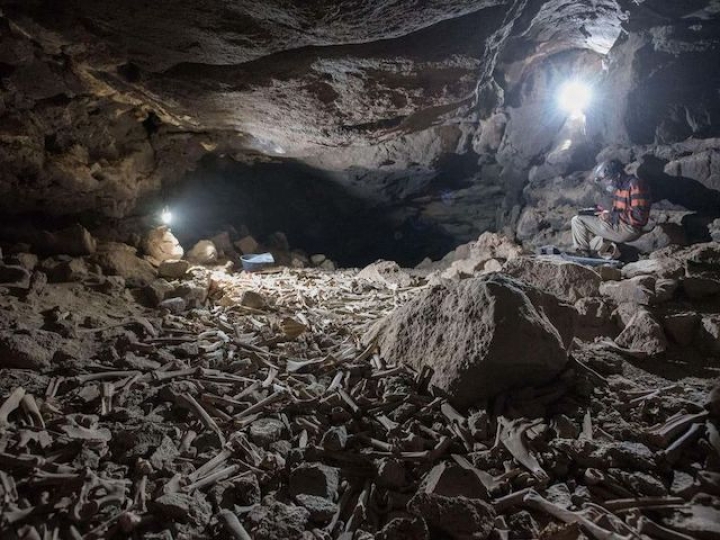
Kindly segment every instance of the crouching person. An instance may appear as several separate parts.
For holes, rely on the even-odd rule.
[[[651,205],[650,193],[646,182],[634,175],[627,175],[621,162],[617,160],[610,160],[599,164],[593,172],[594,182],[606,184],[606,189],[612,193],[612,210],[598,209],[595,215],[578,215],[572,218],[571,225],[574,246],[577,253],[587,256],[592,255],[597,248],[597,243],[592,243],[595,236],[614,243],[622,243],[634,241],[645,233],[643,227],[647,226]]]

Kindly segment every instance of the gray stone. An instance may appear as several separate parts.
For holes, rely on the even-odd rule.
[[[97,247],[97,240],[83,226],[76,224],[62,230],[53,232],[42,232],[35,243],[38,251],[46,255],[61,254],[73,256],[77,256],[88,255],[94,253]]]
[[[252,441],[257,444],[263,447],[267,447],[272,443],[281,439],[285,430],[285,426],[283,422],[274,418],[262,418],[253,422],[250,426],[249,434]]]
[[[617,304],[628,303],[640,305],[649,305],[655,303],[655,278],[650,276],[639,276],[628,279],[617,281],[605,282],[601,284],[600,289],[601,294],[610,298]]]
[[[701,316],[693,312],[689,312],[665,316],[662,321],[664,329],[669,337],[676,343],[683,346],[690,345],[693,341],[699,328],[701,320]]]
[[[701,277],[687,277],[682,280],[682,286],[685,293],[691,300],[698,300],[717,295],[720,293],[720,281]]]
[[[289,482],[289,491],[291,495],[296,496],[301,494],[312,495],[332,500],[337,499],[340,478],[338,469],[319,463],[303,463],[291,471]]]
[[[302,540],[304,531],[307,527],[310,514],[305,508],[285,504],[275,500],[272,496],[268,496],[263,499],[262,504],[255,505],[248,515],[247,519],[252,524],[250,533],[253,540]]]
[[[515,387],[547,383],[565,367],[567,357],[561,336],[545,314],[536,308],[522,289],[522,284],[497,274],[433,287],[422,292],[378,323],[368,338],[378,335],[381,354],[389,361],[407,363],[419,371],[425,365],[435,370],[430,383],[447,393],[456,406],[464,408]]]
[[[598,296],[601,280],[600,276],[594,271],[586,267],[573,263],[543,259],[517,258],[507,262],[503,270],[506,274],[540,289],[557,297],[562,300],[573,303],[584,297]]]
[[[190,267],[190,263],[188,261],[180,259],[174,260],[168,259],[161,262],[158,268],[158,275],[163,278],[170,279],[179,279],[185,276]]]
[[[254,254],[258,252],[259,248],[259,244],[252,236],[248,235],[235,242],[234,241],[234,246],[243,254]]]
[[[643,275],[649,275],[658,279],[662,278],[675,279],[682,277],[686,273],[682,262],[675,259],[667,258],[662,258],[652,259],[653,258],[627,264],[621,269],[622,277],[627,279]]]
[[[240,305],[251,308],[256,309],[263,309],[266,305],[266,301],[264,297],[258,293],[250,290],[245,290],[242,294],[240,300]]]
[[[185,312],[188,308],[187,302],[181,298],[169,298],[159,303],[158,308],[166,310],[173,314],[179,314]]]
[[[408,504],[408,510],[413,514],[424,519],[431,528],[454,540],[483,540],[488,537],[494,526],[495,513],[491,505],[477,499],[470,499],[463,497],[447,497],[419,492],[411,500]]]
[[[57,336],[49,332],[39,330],[32,333],[5,333],[0,336],[0,368],[11,368],[41,370],[48,367],[58,346],[57,341]]]
[[[117,275],[122,277],[129,283],[131,282],[138,286],[146,285],[156,278],[156,272],[152,265],[147,261],[138,257],[136,249],[126,244],[111,242],[99,244],[97,252],[90,257],[91,261],[97,263],[108,275]]]
[[[193,263],[204,265],[207,264],[211,264],[217,262],[218,256],[218,252],[216,247],[211,240],[199,240],[186,255],[187,260]]]
[[[397,287],[401,288],[408,287],[412,284],[412,279],[410,275],[402,269],[396,262],[390,261],[379,260],[363,268],[357,275],[357,279],[367,281],[378,284],[384,287]]]
[[[0,263],[0,285],[9,287],[28,288],[30,284],[30,280],[31,272],[22,266],[7,265]]]
[[[324,433],[321,441],[321,445],[325,450],[332,451],[340,451],[345,449],[348,441],[348,437],[347,428],[343,425],[339,426],[333,426]]]
[[[616,343],[622,347],[635,351],[645,352],[650,355],[657,355],[665,352],[667,348],[667,340],[662,327],[655,319],[651,313],[640,307],[628,322],[625,328],[615,340]]]
[[[298,494],[295,498],[298,503],[309,512],[309,516],[312,521],[319,524],[323,524],[329,522],[337,511],[339,506],[326,498],[312,495],[302,494]]]

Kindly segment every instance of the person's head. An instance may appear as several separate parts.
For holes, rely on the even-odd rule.
[[[593,180],[597,183],[602,183],[608,185],[615,185],[620,181],[624,168],[622,163],[616,159],[608,160],[602,162],[597,165],[593,172]]]

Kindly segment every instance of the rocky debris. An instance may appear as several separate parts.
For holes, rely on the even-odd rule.
[[[150,230],[143,239],[142,244],[142,249],[150,261],[156,266],[167,260],[177,260],[182,258],[184,254],[184,250],[177,239],[172,233],[169,227],[165,226],[159,226]]]
[[[600,276],[593,270],[577,264],[549,258],[517,258],[507,263],[503,269],[504,273],[520,280],[553,295],[562,300],[573,303],[582,298],[588,297],[599,296],[601,280]]]
[[[197,264],[210,264],[215,263],[218,259],[218,250],[211,240],[200,240],[187,252],[186,259],[191,262]]]
[[[185,276],[190,268],[190,263],[185,260],[168,259],[161,262],[158,268],[158,274],[160,278],[175,279],[179,279]]]
[[[234,246],[239,250],[241,254],[253,254],[258,252],[259,248],[259,244],[253,236],[247,235],[238,240],[234,242]]]
[[[496,538],[505,535],[544,538],[559,534],[605,538],[639,534],[654,537],[661,526],[703,535],[713,531],[718,490],[717,415],[720,392],[707,395],[712,380],[689,378],[670,384],[624,360],[662,370],[664,356],[641,348],[656,338],[652,321],[667,331],[666,354],[686,339],[720,351],[720,316],[707,307],[700,316],[680,293],[661,305],[620,304],[628,338],[573,343],[568,356],[551,324],[565,326],[610,318],[611,302],[600,296],[581,298],[573,307],[532,286],[497,274],[429,287],[418,282],[406,288],[358,279],[358,271],[282,270],[266,274],[228,274],[196,266],[183,281],[165,282],[169,301],[181,304],[182,310],[141,310],[133,316],[119,308],[118,300],[132,303],[120,289],[108,295],[82,283],[48,283],[42,298],[27,299],[12,292],[0,292],[2,335],[0,345],[0,537],[41,536],[46,529],[85,537],[292,538]],[[560,357],[553,375],[529,387],[523,365],[520,384],[497,393],[490,406],[459,411],[428,369],[403,363],[372,340],[362,344],[369,323],[399,330],[398,316],[406,310],[405,329],[415,320],[431,323],[414,356],[431,359],[442,343],[465,352],[481,345],[510,359],[537,359],[547,337]],[[251,291],[264,300],[255,307],[244,306],[240,300]],[[416,335],[397,332],[396,343],[414,343]],[[21,351],[38,359],[10,365]],[[66,347],[70,339],[83,345],[73,353]],[[468,377],[477,388],[485,379]],[[493,374],[488,385],[503,384]],[[29,371],[35,361],[42,374]]]
[[[447,394],[455,405],[465,408],[515,387],[544,384],[559,374],[566,364],[567,356],[559,333],[543,313],[538,311],[527,296],[512,279],[498,277],[469,279],[459,283],[433,287],[400,308],[379,325],[378,335],[381,354],[392,361],[407,364],[420,371],[426,367],[434,371],[430,382]]]
[[[369,265],[364,268],[358,273],[357,278],[372,282],[376,282],[386,287],[395,287],[404,288],[413,285],[413,279],[408,273],[401,269],[399,265],[392,261],[377,261]]]

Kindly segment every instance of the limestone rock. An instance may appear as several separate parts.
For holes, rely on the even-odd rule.
[[[182,493],[167,493],[153,500],[149,505],[155,512],[174,520],[182,522],[191,522],[200,525],[206,524],[209,520],[212,514],[212,508],[203,495],[193,494],[193,496]]]
[[[184,251],[178,240],[172,233],[169,227],[165,226],[158,226],[147,233],[142,243],[142,248],[153,264],[157,266],[164,261],[182,259]]]
[[[155,279],[143,289],[144,300],[149,307],[156,307],[162,303],[169,295],[174,290],[173,286],[164,279]]]
[[[561,336],[545,315],[535,307],[518,283],[500,276],[486,278],[474,278],[431,288],[396,310],[376,326],[381,354],[390,361],[408,363],[418,370],[427,365],[434,370],[431,383],[450,395],[453,402],[460,407],[466,407],[514,387],[546,383],[562,370],[567,360]]]
[[[504,270],[508,275],[527,283],[556,296],[562,300],[573,303],[584,297],[599,296],[601,279],[596,272],[586,267],[569,262],[531,258],[519,258],[510,261],[505,265]]]
[[[198,264],[211,264],[217,261],[218,253],[216,246],[209,240],[199,240],[187,254],[186,257],[188,261]]]
[[[326,259],[327,257],[323,254],[313,254],[315,255],[311,255],[310,260],[311,261],[313,265],[318,266],[323,263]]]
[[[400,288],[409,287],[413,282],[411,276],[401,268],[396,262],[379,260],[363,268],[357,275],[357,279],[378,283],[384,286],[394,286]]]
[[[682,280],[682,286],[685,293],[691,300],[699,300],[720,294],[720,281],[701,277],[694,277],[690,276]]]
[[[179,279],[185,276],[190,267],[190,263],[188,261],[180,259],[168,259],[161,262],[158,268],[158,275],[163,278],[170,279]]]
[[[317,496],[304,494],[298,494],[295,498],[298,503],[309,512],[309,519],[316,523],[321,524],[329,522],[337,511],[339,506],[326,498]]]
[[[54,282],[68,282],[81,281],[88,277],[89,271],[87,264],[83,259],[77,258],[73,258],[69,260],[61,261],[53,266],[52,270],[46,272],[48,276],[49,281]]]
[[[640,308],[629,321],[625,328],[615,340],[616,343],[622,347],[636,351],[644,352],[650,355],[654,355],[662,353],[667,349],[667,340],[664,332],[662,326],[658,323],[650,312],[644,309]]]
[[[240,305],[251,308],[256,309],[263,309],[266,305],[266,301],[264,297],[260,294],[254,291],[249,290],[245,290],[242,294],[240,300]]]
[[[336,267],[335,263],[331,260],[329,259],[325,259],[319,266],[322,270],[329,271],[333,271],[337,268]]]
[[[263,498],[262,504],[254,505],[247,518],[252,525],[249,532],[254,540],[276,540],[280,539],[295,540],[301,540],[311,514],[305,508],[284,504],[269,496]]]

